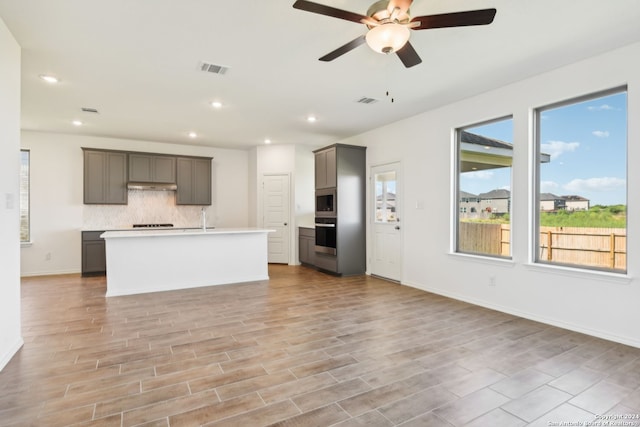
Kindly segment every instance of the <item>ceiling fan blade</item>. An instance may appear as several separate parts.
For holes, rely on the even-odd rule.
[[[326,62],[331,61],[342,55],[348,52],[365,43],[365,35],[362,35],[335,50],[318,59],[321,61],[325,61]]]
[[[367,16],[343,10],[320,4],[304,0],[298,0],[293,4],[293,8],[299,9],[305,11],[342,19],[353,22],[360,23],[364,20],[367,21],[371,19]]]
[[[464,26],[483,25],[490,24],[493,20],[496,13],[496,9],[483,9],[481,10],[467,11],[415,17],[410,22],[420,22],[419,26],[412,28],[416,30]]]
[[[421,63],[422,61],[421,59],[411,44],[407,42],[404,47],[403,46],[399,51],[395,52],[407,69]]]

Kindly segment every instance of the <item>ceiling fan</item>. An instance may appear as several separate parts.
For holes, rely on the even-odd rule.
[[[374,51],[387,54],[395,52],[407,68],[420,64],[422,60],[409,42],[410,30],[419,30],[452,27],[482,25],[490,24],[493,20],[497,9],[486,9],[413,17],[408,12],[413,0],[383,0],[377,1],[370,6],[366,16],[305,0],[297,0],[292,6],[297,9],[367,25],[368,31],[364,34],[318,59],[322,61],[331,61],[366,42]]]

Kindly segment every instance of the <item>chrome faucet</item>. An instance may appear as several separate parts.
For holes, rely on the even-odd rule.
[[[201,217],[202,227],[203,231],[206,231],[206,209],[203,207],[201,210]]]

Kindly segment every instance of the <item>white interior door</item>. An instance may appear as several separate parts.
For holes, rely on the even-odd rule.
[[[373,216],[372,221],[372,253],[371,270],[372,274],[400,282],[402,278],[402,250],[401,206],[400,163],[389,164],[372,167],[371,176],[373,181],[371,202],[373,205],[370,210]]]
[[[276,231],[268,234],[268,263],[289,263],[290,241],[290,180],[288,174],[263,175],[263,226],[268,229],[272,229]]]

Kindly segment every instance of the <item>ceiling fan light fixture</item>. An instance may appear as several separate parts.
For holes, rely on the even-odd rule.
[[[390,22],[377,26],[371,28],[367,33],[365,37],[367,43],[371,49],[379,53],[387,54],[396,52],[402,48],[408,41],[410,36],[410,30],[406,26],[394,22]]]

